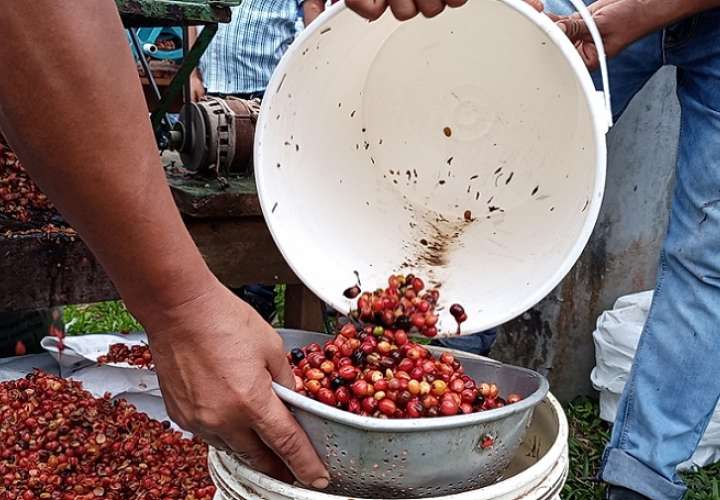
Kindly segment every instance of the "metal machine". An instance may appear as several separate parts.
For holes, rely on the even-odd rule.
[[[231,174],[250,175],[252,164],[252,153],[255,126],[260,108],[260,100],[249,101],[231,97],[225,99],[210,97],[198,102],[185,104],[181,113],[181,118],[172,132],[172,137],[182,138],[182,142],[170,144],[171,149],[176,149],[180,152],[184,167],[192,172],[204,173],[213,170],[220,178]]]
[[[135,55],[141,66],[151,91],[150,102],[152,124],[159,148],[179,152],[185,169],[193,173],[213,175],[223,179],[230,175],[249,175],[252,169],[252,149],[255,125],[260,107],[259,100],[248,101],[236,98],[223,99],[210,97],[195,103],[190,100],[189,78],[218,29],[218,23],[230,22],[230,7],[239,5],[239,0],[116,0]],[[158,50],[153,41],[164,32],[177,35],[182,28],[182,50],[159,54],[163,59],[182,59],[172,80],[162,92],[151,71],[148,56],[157,57]],[[200,25],[204,27],[192,47],[188,47],[187,26]],[[180,99],[182,103],[178,120],[173,120],[169,113]]]

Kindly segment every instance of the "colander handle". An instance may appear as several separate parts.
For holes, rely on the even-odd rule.
[[[602,38],[596,24],[593,19],[591,14],[585,5],[581,0],[567,0],[572,4],[587,26],[597,50],[601,73],[607,125],[609,129],[613,124],[613,120],[607,63],[606,55]]]

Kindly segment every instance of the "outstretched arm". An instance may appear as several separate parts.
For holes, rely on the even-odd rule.
[[[607,56],[612,58],[633,42],[664,27],[706,10],[720,7],[720,0],[599,0],[588,6],[601,35]],[[599,64],[597,49],[584,22],[578,14],[567,16],[551,16],[575,45],[586,65],[591,69],[597,68]]]
[[[0,33],[13,43],[0,43],[0,127],[27,169],[96,255],[129,307],[147,330],[168,412],[175,421],[219,447],[236,449],[249,464],[277,475],[288,475],[278,455],[303,483],[326,486],[326,472],[304,433],[271,389],[271,379],[294,387],[292,374],[285,359],[280,338],[250,307],[226,290],[210,272],[184,226],[170,194],[159,159],[138,78],[113,0],[74,3],[72,8],[57,0],[9,3],[0,17]]]

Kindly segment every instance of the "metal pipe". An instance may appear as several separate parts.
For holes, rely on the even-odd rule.
[[[153,77],[143,49],[143,47],[140,41],[135,28],[129,28],[129,32],[132,43],[137,54],[146,77],[149,82],[154,95],[157,101],[160,101],[161,97],[159,89]]]
[[[168,88],[165,95],[161,100],[156,110],[152,113],[151,118],[153,127],[156,131],[162,120],[163,115],[167,112],[172,103],[181,93],[184,86],[183,82],[187,81],[190,75],[199,62],[200,58],[215,35],[218,29],[218,24],[207,24],[198,37],[193,46],[186,55],[182,64],[175,75]]]
[[[135,28],[130,28],[128,29],[132,43],[138,56],[138,58],[155,97],[158,108],[162,104],[160,91],[152,74],[142,46],[136,30]],[[160,115],[160,119],[157,124],[153,123],[153,129],[158,137],[159,128],[163,121],[164,120],[166,126],[169,128],[171,123],[168,115],[164,112]],[[160,144],[160,148],[164,148],[164,144]]]
[[[183,96],[185,117],[184,118],[184,123],[182,144],[193,144],[194,132],[194,127],[191,119],[190,108],[188,105],[192,100],[191,89],[191,77],[192,73],[190,73],[184,83]],[[188,26],[183,26],[182,50],[183,54],[183,60],[184,62],[190,49],[189,42],[189,30]]]

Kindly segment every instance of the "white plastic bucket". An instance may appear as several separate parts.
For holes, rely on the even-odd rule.
[[[434,498],[441,500],[512,500],[519,498],[526,500],[557,500],[568,475],[568,424],[561,406],[552,395],[548,395],[547,400],[537,407],[533,420],[523,444],[507,471],[507,478],[488,487],[459,494]],[[210,473],[218,489],[215,500],[348,500],[347,497],[336,496],[296,487],[276,480],[245,467],[224,453],[211,450],[209,457]]]
[[[314,22],[292,45],[273,76],[266,93],[256,133],[255,170],[262,209],[278,247],[299,278],[320,297],[344,313],[352,303],[341,294],[359,278],[370,289],[384,285],[391,272],[414,272],[441,286],[444,305],[461,301],[469,314],[462,333],[475,332],[500,324],[531,308],[556,286],[577,260],[591,234],[602,201],[606,161],[605,134],[610,124],[608,96],[598,92],[574,47],[552,21],[519,0],[472,0],[461,8],[450,9],[433,19],[418,18],[400,24],[388,13],[370,24],[339,3]],[[441,333],[455,333],[456,327],[445,306],[439,322]]]

